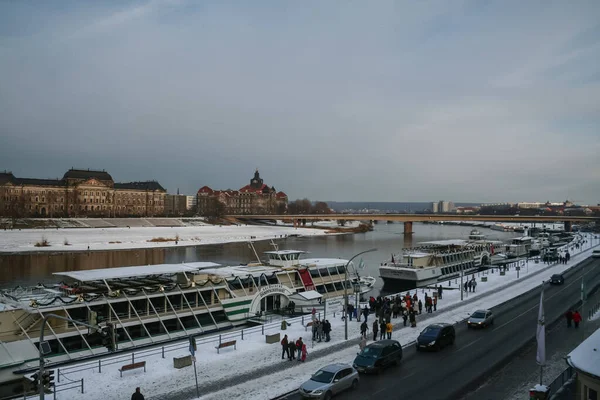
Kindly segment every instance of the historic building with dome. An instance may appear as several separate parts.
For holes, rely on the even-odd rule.
[[[220,210],[224,214],[234,215],[253,214],[283,214],[287,211],[288,197],[284,192],[278,191],[272,186],[270,187],[264,183],[257,168],[249,184],[237,190],[215,190],[207,186],[200,188],[197,193],[197,212],[199,215],[210,216],[216,214]]]
[[[61,179],[16,178],[11,172],[0,172],[0,217],[77,217],[86,216],[97,217],[162,216],[164,212],[166,191],[157,181],[151,181],[116,183],[108,172],[102,171],[75,169],[69,169]]]

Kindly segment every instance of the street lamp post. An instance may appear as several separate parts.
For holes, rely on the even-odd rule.
[[[345,302],[344,306],[345,318],[345,340],[348,340],[348,295],[347,291],[348,271],[348,267],[352,260],[361,255],[370,252],[376,251],[378,249],[374,248],[359,253],[351,257],[346,264],[345,269],[344,294]]]
[[[100,327],[95,326],[68,318],[54,314],[45,314],[42,323],[40,335],[39,346],[39,373],[38,371],[40,381],[39,384],[39,399],[42,400],[45,398],[44,387],[41,381],[42,377],[44,373],[44,366],[45,362],[44,357],[44,353],[42,348],[42,344],[44,340],[44,335],[45,327],[46,323],[49,318],[54,318],[70,322],[74,324],[84,326],[96,330]]]

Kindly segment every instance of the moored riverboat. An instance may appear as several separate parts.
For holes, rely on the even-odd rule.
[[[416,247],[403,249],[400,254],[392,255],[391,259],[386,261],[380,265],[379,271],[385,286],[403,289],[425,286],[438,283],[445,280],[485,268],[491,263],[491,259],[495,252],[495,248],[500,246],[502,242],[492,241],[442,240],[441,241],[423,242]]]

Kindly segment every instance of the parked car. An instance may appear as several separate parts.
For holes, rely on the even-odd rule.
[[[600,258],[600,250],[593,250],[592,255],[593,258]]]
[[[494,316],[491,310],[483,309],[474,312],[467,320],[467,328],[484,328],[490,325],[493,325],[494,321]]]
[[[560,285],[564,284],[564,278],[562,274],[553,274],[550,279],[550,284],[555,284]]]
[[[299,391],[303,398],[330,400],[332,396],[346,389],[355,389],[359,383],[359,376],[357,371],[350,365],[341,363],[326,365],[320,369],[307,381],[300,386]]]
[[[455,338],[455,330],[453,325],[445,323],[436,323],[428,326],[422,331],[417,339],[416,347],[417,351],[426,350],[433,350],[437,351],[449,345],[454,344]]]
[[[399,342],[395,340],[383,340],[374,342],[367,346],[358,354],[353,363],[353,367],[360,373],[365,373],[374,372],[378,373],[383,369],[391,365],[397,365],[401,360],[403,355],[402,348]]]

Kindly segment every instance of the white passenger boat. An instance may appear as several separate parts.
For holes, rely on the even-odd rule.
[[[380,275],[386,286],[398,287],[402,289],[418,287],[434,284],[458,276],[476,271],[483,268],[490,263],[496,247],[502,246],[502,242],[491,241],[446,240],[419,243],[418,247],[403,249],[402,253],[394,255],[388,260],[380,265],[379,269]]]
[[[269,265],[222,266],[211,262],[198,262],[60,272],[53,274],[63,279],[62,283],[0,290],[0,385],[7,379],[13,379],[12,370],[32,367],[37,357],[42,321],[46,315],[52,314],[93,325],[105,326],[109,323],[114,326],[119,350],[145,345],[155,344],[231,328],[245,323],[260,313],[289,309],[290,304],[295,304],[295,313],[308,312],[326,298],[340,297],[347,286],[349,293],[366,293],[372,289],[372,281],[367,277],[356,277],[354,268],[345,273],[348,260],[329,258],[299,258],[303,251],[287,250],[268,251]],[[96,356],[108,352],[98,334],[88,334],[88,329],[75,326],[71,322],[50,318],[45,331],[50,350],[46,357],[51,364]]]
[[[472,229],[469,235],[469,240],[481,241],[486,239],[486,236],[483,234],[477,229]]]

